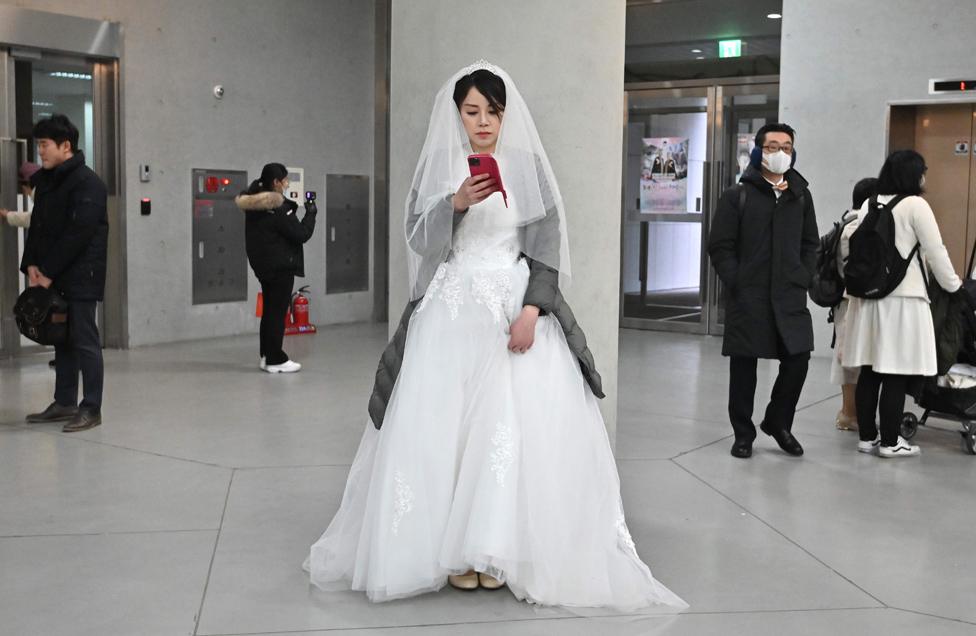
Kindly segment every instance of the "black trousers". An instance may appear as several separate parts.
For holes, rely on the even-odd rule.
[[[79,407],[99,413],[101,408],[104,379],[104,368],[100,338],[97,325],[97,301],[76,301],[68,300],[68,311],[69,337],[67,344],[55,347],[55,368],[56,372],[55,401],[62,406],[78,406],[79,371],[83,382],[83,399]]]
[[[912,376],[878,373],[870,366],[862,366],[855,393],[855,401],[860,440],[865,441],[873,441],[877,436],[876,414],[879,410],[879,397],[880,399],[880,424],[881,446],[893,446],[897,444],[906,398],[907,389]]]
[[[282,351],[286,317],[294,286],[294,274],[279,274],[273,277],[261,280],[263,299],[263,312],[260,325],[260,355],[264,357],[267,365],[278,365],[288,361],[290,357]]]
[[[769,428],[791,430],[799,397],[807,375],[810,356],[809,352],[790,356],[780,344],[779,371],[765,413],[764,420]],[[730,374],[728,412],[736,440],[751,441],[756,438],[756,428],[752,420],[757,380],[757,358],[731,356],[730,361]]]

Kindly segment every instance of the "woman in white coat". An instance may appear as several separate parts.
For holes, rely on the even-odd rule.
[[[961,280],[954,271],[931,208],[922,197],[926,167],[923,156],[909,149],[891,153],[882,168],[877,185],[877,203],[887,204],[899,196],[903,197],[892,209],[895,228],[895,246],[902,258],[911,258],[904,279],[889,295],[879,299],[850,298],[843,354],[844,365],[861,367],[855,396],[860,439],[857,450],[886,457],[916,456],[920,453],[919,447],[910,444],[898,434],[909,381],[916,376],[936,376],[937,366],[935,336],[923,266],[945,291],[954,292],[961,287]],[[870,199],[861,210],[857,223],[862,222],[871,204]],[[880,436],[875,423],[875,415],[879,408],[880,390]],[[918,246],[917,256],[911,256]]]

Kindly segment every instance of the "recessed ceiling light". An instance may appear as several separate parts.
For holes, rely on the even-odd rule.
[[[696,59],[699,60],[703,60],[706,58],[703,56],[697,56]]]
[[[782,18],[782,14],[778,13],[771,13],[767,15],[768,20],[769,19],[780,19]]]
[[[693,49],[690,51],[695,54],[701,54],[702,52],[702,50],[697,48]]]

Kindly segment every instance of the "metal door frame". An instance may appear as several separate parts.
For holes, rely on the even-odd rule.
[[[706,237],[711,206],[711,173],[710,168],[713,158],[715,98],[714,86],[702,85],[673,86],[671,82],[653,84],[627,85],[624,95],[623,144],[623,174],[627,175],[628,139],[627,131],[630,117],[630,102],[632,93],[650,97],[679,98],[686,97],[701,98],[701,95],[688,95],[692,91],[699,93],[704,89],[706,104],[706,155],[703,167],[702,211],[699,218],[702,225],[702,236]],[[676,322],[624,316],[624,279],[621,275],[619,295],[619,323],[621,327],[648,330],[704,334],[708,325],[706,299],[702,299],[702,315],[697,323]],[[631,209],[627,200],[626,185],[622,179],[621,200],[621,256],[623,252],[625,226]],[[642,268],[646,268],[646,251],[645,238],[649,231],[649,221],[641,221],[642,233],[641,258]],[[706,258],[703,237],[700,258],[700,289],[704,289]],[[675,109],[675,113],[687,111]],[[698,222],[695,218],[686,222]],[[633,89],[629,86],[640,86]]]
[[[17,183],[17,170],[16,166],[17,150],[14,98],[14,66],[13,57],[4,49],[0,48],[0,206],[15,210]],[[19,289],[19,272],[16,267],[6,268],[6,263],[16,258],[18,247],[18,230],[9,227],[0,227],[0,358],[13,356],[20,349],[20,335],[13,318],[13,302]]]
[[[620,326],[624,328],[717,335],[722,335],[725,329],[718,321],[719,287],[718,278],[711,266],[707,250],[707,238],[718,200],[724,188],[727,122],[724,104],[726,89],[733,87],[755,87],[775,86],[778,92],[779,75],[752,76],[752,77],[629,83],[624,85],[623,116],[623,153],[624,175],[626,175],[627,145],[627,126],[629,122],[630,92],[660,92],[661,96],[681,97],[682,89],[706,89],[708,125],[706,143],[706,156],[703,168],[702,225],[700,263],[700,284],[705,293],[702,302],[702,319],[697,323],[677,323],[646,319],[624,317],[623,287],[624,281],[621,275],[619,296],[620,302]],[[627,208],[626,185],[622,182],[621,199],[621,257],[623,251],[625,216]]]

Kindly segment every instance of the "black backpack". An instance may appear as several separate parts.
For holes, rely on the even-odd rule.
[[[892,210],[905,196],[899,195],[884,205],[878,203],[876,195],[870,199],[867,213],[859,226],[850,237],[850,253],[844,267],[844,277],[848,294],[854,297],[869,299],[878,299],[887,296],[901,283],[913,258],[918,254],[919,245],[917,243],[907,258],[902,258],[895,245],[895,228]]]
[[[835,307],[842,301],[845,288],[844,280],[837,266],[837,256],[843,229],[855,219],[851,218],[845,221],[842,216],[841,221],[835,221],[831,230],[820,238],[820,244],[817,250],[816,266],[808,292],[811,300],[820,307],[831,308]]]
[[[57,291],[39,286],[27,288],[18,298],[14,307],[15,320],[21,334],[39,344],[54,346],[64,344],[68,341],[68,303]]]

